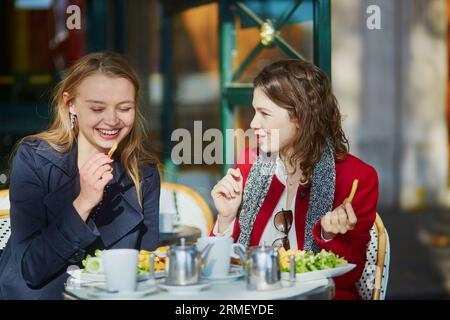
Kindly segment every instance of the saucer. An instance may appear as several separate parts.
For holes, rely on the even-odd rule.
[[[300,282],[309,281],[327,278],[331,278],[339,276],[344,274],[350,271],[357,266],[354,264],[348,263],[348,264],[341,266],[333,268],[321,270],[312,271],[301,273],[296,273],[296,281]],[[281,279],[285,280],[289,280],[289,272],[281,272]]]
[[[104,273],[93,274],[84,272],[83,271],[82,269],[77,269],[75,270],[71,270],[67,271],[68,274],[74,278],[80,280],[80,281],[91,282],[106,282],[106,277]],[[137,280],[138,282],[147,281],[149,278],[149,273],[142,273],[137,275]],[[157,279],[165,277],[165,271],[155,271],[155,278]]]
[[[148,280],[150,281],[140,282],[142,283],[137,283],[136,291],[130,292],[123,292],[111,293],[106,291],[106,285],[100,285],[95,287],[91,287],[86,290],[86,295],[92,298],[113,300],[114,299],[138,299],[156,291],[158,287],[156,285],[155,281]]]
[[[241,269],[243,268],[231,268],[229,274],[225,276],[202,276],[201,278],[208,281],[221,282],[229,282],[234,281],[238,279],[243,276],[244,276],[244,271]]]
[[[199,292],[204,289],[209,287],[209,283],[203,283],[192,285],[183,285],[185,286],[177,285],[169,285],[161,283],[157,285],[159,286],[159,287],[165,290],[169,293],[176,295],[195,294]]]

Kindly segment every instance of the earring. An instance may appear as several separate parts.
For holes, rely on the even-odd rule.
[[[76,115],[70,112],[69,114],[70,116],[71,125],[71,129],[74,129],[76,121]]]

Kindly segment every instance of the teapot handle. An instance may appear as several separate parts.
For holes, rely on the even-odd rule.
[[[237,251],[239,258],[241,261],[242,270],[245,272],[246,268],[247,257],[246,254],[246,247],[239,243],[235,243],[231,246],[233,247],[235,253]],[[235,257],[237,255],[235,254],[234,254]],[[233,258],[233,254],[232,256]]]
[[[154,268],[155,256],[152,252],[149,258],[150,261],[149,262],[150,267],[149,270],[149,276],[150,280],[155,280],[155,273]]]
[[[241,259],[240,249],[241,250],[242,250],[245,254],[246,250],[245,246],[240,243],[234,243],[233,242],[232,247],[231,257],[237,259]]]

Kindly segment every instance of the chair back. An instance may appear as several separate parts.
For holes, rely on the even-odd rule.
[[[9,215],[10,209],[9,194],[9,190],[0,190],[0,250],[4,250],[3,249],[6,245],[10,236],[11,231],[10,224],[10,219]]]
[[[161,182],[160,209],[160,213],[172,213],[176,215],[179,224],[195,227],[201,230],[201,235],[206,237],[213,226],[213,215],[211,210],[206,202],[201,195],[190,188],[184,185],[168,182]]]
[[[385,298],[388,282],[390,258],[390,246],[388,234],[385,228],[381,218],[377,212],[375,222],[370,231],[371,238],[367,245],[366,254],[366,263],[361,277],[357,283],[356,286],[362,299],[367,300],[384,300]]]

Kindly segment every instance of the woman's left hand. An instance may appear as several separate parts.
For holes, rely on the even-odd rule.
[[[351,230],[356,226],[357,218],[351,204],[349,203],[347,204],[343,204],[332,211],[327,213],[321,220],[322,236],[327,240],[333,239],[336,235],[340,234],[344,234]]]

